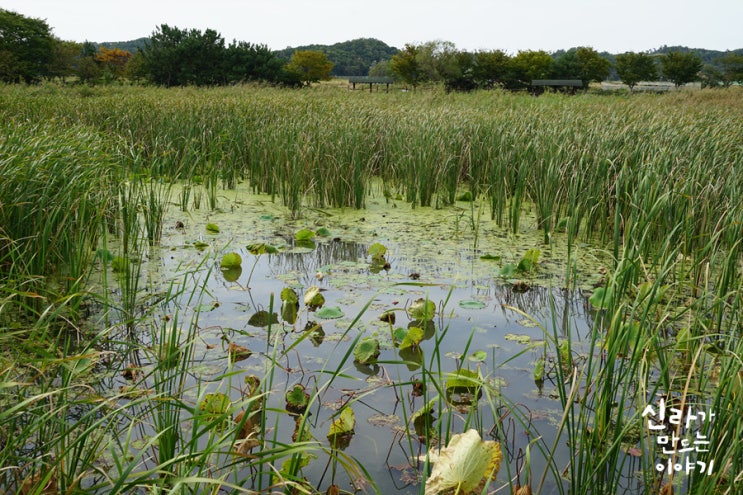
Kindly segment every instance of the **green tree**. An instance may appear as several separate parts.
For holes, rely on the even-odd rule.
[[[185,30],[163,24],[156,30],[145,44],[142,52],[148,67],[151,79],[155,83],[166,87],[192,84],[200,86],[218,84],[224,82],[224,75],[222,71],[225,48],[224,40],[216,31],[208,29],[204,32],[195,29]]]
[[[372,77],[393,77],[393,74],[390,67],[390,60],[384,60],[376,63],[371,66],[367,74]]]
[[[127,79],[134,82],[145,80],[149,74],[147,63],[141,51],[135,51],[125,66],[123,76]]]
[[[603,57],[591,47],[577,47],[569,50],[556,58],[554,68],[554,76],[563,79],[579,79],[583,82],[583,87],[587,88],[590,82],[599,82],[608,78],[611,70],[611,62],[607,59]]]
[[[474,54],[473,63],[473,78],[476,84],[481,88],[489,89],[505,83],[509,73],[510,57],[504,52],[499,49],[494,51],[479,51]]]
[[[266,45],[255,45],[245,42],[233,42],[227,48],[225,56],[225,82],[270,81],[278,81],[285,62],[277,56]]]
[[[72,41],[64,41],[54,38],[52,48],[52,55],[48,67],[47,76],[51,78],[59,78],[64,82],[67,77],[75,75],[75,70],[77,62],[80,56],[82,45]]]
[[[522,89],[530,87],[532,80],[539,79],[547,79],[551,77],[553,72],[554,60],[548,52],[541,51],[520,51],[515,57],[511,58],[509,66],[511,70],[508,78],[506,84],[509,89]]]
[[[732,52],[728,52],[715,60],[721,69],[722,82],[726,87],[736,82],[740,83],[743,82],[743,55]]]
[[[102,71],[100,66],[93,57],[82,57],[78,60],[76,70],[75,72],[80,82],[86,84],[93,84],[102,76]]]
[[[642,53],[628,52],[616,56],[616,64],[615,66],[619,79],[633,91],[634,87],[641,81],[651,81],[656,79],[658,75],[657,65],[655,59],[647,53]]]
[[[327,58],[327,56],[322,52],[310,50],[304,50],[300,51],[295,51],[290,61],[287,65],[286,70],[290,73],[298,75],[303,84],[308,86],[313,82],[317,82],[321,80],[327,80],[332,79],[330,75],[333,65]]]
[[[390,68],[393,74],[405,83],[410,85],[414,88],[423,81],[423,75],[419,66],[418,55],[419,50],[417,46],[410,44],[406,44],[403,50],[391,58],[390,63]]]
[[[661,57],[662,72],[666,79],[672,81],[677,88],[682,85],[698,79],[703,63],[700,57],[692,52],[669,52]]]
[[[475,59],[472,53],[465,51],[455,51],[449,57],[448,63],[441,66],[442,74],[447,91],[455,90],[456,91],[470,91],[476,89],[477,85],[474,78]]]
[[[7,82],[15,83],[23,81],[27,83],[37,82],[48,75],[49,63],[52,59],[54,42],[48,25],[44,20],[29,18],[7,10],[0,9],[0,80]]]
[[[589,82],[601,82],[609,77],[611,69],[611,62],[607,59],[601,56],[597,51],[590,47],[578,47],[576,51],[580,69],[578,76],[583,82],[584,87],[588,87]]]

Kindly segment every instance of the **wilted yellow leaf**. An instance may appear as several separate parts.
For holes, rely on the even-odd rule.
[[[485,479],[494,478],[500,467],[502,455],[499,443],[494,441],[483,441],[476,430],[471,429],[464,433],[452,436],[447,447],[441,450],[439,454],[429,453],[429,457],[434,464],[431,474],[426,482],[425,495],[436,495],[447,490],[454,490],[455,495],[463,495],[471,493]]]

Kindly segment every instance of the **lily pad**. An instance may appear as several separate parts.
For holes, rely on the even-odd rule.
[[[367,249],[367,254],[373,258],[371,259],[379,259],[383,258],[387,251],[386,247],[380,243],[374,243]]]
[[[228,347],[228,353],[233,361],[237,362],[246,359],[252,355],[252,351],[246,347],[231,342]]]
[[[278,324],[279,322],[276,313],[269,314],[266,310],[260,310],[252,315],[248,321],[248,324],[255,327],[265,327],[271,324]]]
[[[344,406],[341,410],[337,417],[332,422],[329,428],[328,437],[334,437],[334,436],[347,434],[353,432],[355,425],[355,416],[354,412],[350,406]]]
[[[319,288],[315,286],[311,286],[305,293],[304,298],[304,302],[307,307],[312,311],[316,310],[316,309],[321,307],[325,304],[325,300]]]
[[[606,309],[610,307],[613,302],[614,296],[614,291],[612,287],[606,288],[601,287],[597,288],[589,299],[589,301],[594,308],[599,309]]]
[[[310,400],[310,396],[305,390],[304,386],[300,384],[296,384],[293,388],[288,391],[285,396],[287,410],[292,413],[301,414],[306,410]]]
[[[359,341],[354,349],[354,357],[356,362],[363,364],[368,364],[376,361],[380,353],[380,347],[379,342],[376,338],[368,337]]]
[[[222,393],[207,393],[199,403],[199,409],[204,418],[208,422],[219,421],[221,425],[228,419],[226,415],[229,410],[231,403],[229,396]]]
[[[486,307],[487,305],[481,301],[473,300],[461,300],[459,303],[460,307],[464,308],[465,309],[482,309]]]
[[[202,251],[210,246],[209,245],[209,244],[205,242],[201,241],[195,241],[194,240],[193,245],[197,250]]]
[[[525,272],[530,272],[535,269],[537,264],[540,253],[540,249],[528,249],[520,261],[517,267],[518,271]]]
[[[507,333],[504,337],[505,340],[513,341],[523,345],[527,345],[531,343],[531,338],[529,335],[521,334]]]
[[[517,266],[512,263],[506,263],[499,269],[498,276],[505,278],[512,278],[516,274],[517,270]]]
[[[426,482],[425,495],[434,495],[447,492],[466,494],[476,492],[479,485],[485,481],[494,479],[501,465],[502,455],[500,444],[494,441],[483,441],[476,430],[471,429],[464,433],[453,435],[449,441],[448,445],[437,454],[429,450],[429,456],[434,465],[430,475]]]
[[[399,347],[400,350],[404,350],[410,348],[417,348],[423,339],[424,335],[424,330],[418,327],[409,327],[406,332]]]
[[[468,357],[469,360],[475,362],[482,362],[486,360],[488,356],[487,352],[486,352],[482,350],[478,350],[473,353],[469,356]]]
[[[434,302],[430,300],[422,298],[415,300],[407,310],[410,317],[415,320],[426,321],[434,320],[433,319],[435,315],[436,307]]]
[[[282,290],[280,294],[280,299],[285,302],[289,302],[298,303],[298,296],[295,290],[287,287]]]
[[[247,244],[246,248],[250,253],[254,255],[267,254],[274,254],[278,253],[278,248],[274,246],[264,243],[252,243],[248,245]]]
[[[320,309],[315,313],[317,317],[324,319],[336,319],[341,318],[345,316],[343,312],[340,307],[334,306],[329,307],[324,307]]]
[[[219,226],[213,223],[207,223],[206,226],[206,231],[211,234],[216,234],[220,232],[220,230]]]
[[[299,230],[295,233],[295,239],[298,241],[306,241],[310,240],[315,237],[316,233],[310,229],[304,228]]]
[[[327,228],[323,227],[322,227],[317,230],[316,235],[320,237],[328,237],[332,234],[331,233]]]
[[[240,267],[242,263],[242,258],[238,253],[232,252],[224,255],[220,263],[220,268],[226,269]]]

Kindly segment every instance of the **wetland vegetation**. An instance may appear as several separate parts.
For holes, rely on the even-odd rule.
[[[216,89],[40,86],[0,87],[0,492],[15,493],[455,493],[734,493],[743,476],[741,285],[743,226],[743,96],[738,88],[653,95],[531,96],[496,92],[461,94],[427,91],[370,95],[325,84],[302,92],[247,86]],[[456,463],[461,459],[489,459],[471,473]],[[689,419],[708,412],[707,422]]]

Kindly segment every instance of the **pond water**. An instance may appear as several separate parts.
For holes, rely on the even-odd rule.
[[[571,338],[574,353],[587,353],[595,314],[587,299],[591,286],[601,278],[600,266],[608,266],[608,255],[598,247],[582,244],[574,246],[571,289],[565,289],[567,251],[561,238],[546,247],[533,221],[522,221],[522,232],[515,235],[497,227],[478,203],[459,203],[442,209],[418,208],[371,194],[365,210],[307,209],[299,220],[290,219],[283,206],[267,197],[238,190],[220,197],[218,210],[194,209],[184,213],[177,208],[179,190],[173,190],[160,247],[149,250],[139,280],[142,294],[183,293],[156,308],[155,320],[163,323],[177,313],[179,325],[196,325],[193,360],[185,399],[195,406],[205,391],[225,393],[235,402],[244,396],[243,377],[250,374],[263,378],[271,368],[272,386],[267,401],[272,439],[291,444],[296,420],[284,411],[286,392],[299,383],[307,389],[330,382],[310,409],[309,425],[315,440],[328,447],[327,432],[340,406],[350,403],[355,414],[354,434],[341,450],[360,462],[383,493],[418,494],[422,465],[414,460],[428,449],[411,424],[409,417],[438,395],[435,390],[417,391],[412,385],[426,373],[450,373],[462,368],[477,371],[497,395],[434,413],[437,419],[447,415],[453,434],[475,426],[486,438],[500,441],[505,461],[491,489],[505,486],[523,464],[523,452],[532,441],[550,448],[556,443],[557,466],[566,467],[572,455],[564,441],[555,442],[555,433],[562,411],[556,384],[549,381],[535,382],[533,371],[544,350],[545,330],[552,336]],[[350,491],[364,485],[333,466],[320,453],[301,471],[311,484],[324,492],[331,481]],[[394,343],[393,330],[413,325],[425,326],[418,359],[400,352]],[[375,337],[382,344],[377,363],[354,364],[352,351],[357,337]],[[324,319],[303,304],[303,297],[312,286],[319,288],[327,307],[341,312]],[[292,325],[282,320],[280,293],[290,287],[300,296],[297,320]],[[503,265],[517,264],[528,249],[540,249],[535,269],[509,277],[501,276]],[[429,324],[415,323],[406,310],[420,298],[435,303],[437,313]],[[218,267],[223,254],[234,252],[242,258],[241,271],[226,274]],[[532,444],[531,471],[535,486],[546,467],[546,461]],[[277,312],[276,322],[267,327],[250,320],[259,311]],[[230,360],[228,348],[231,343],[253,351],[248,359]],[[303,228],[325,233],[309,243],[296,241],[294,233]],[[252,254],[247,246],[258,242],[279,248],[276,254]],[[374,243],[385,246],[384,263],[373,263],[368,250]],[[550,473],[542,493],[557,493],[559,480]],[[151,346],[150,327],[144,325],[136,339]],[[119,375],[110,386],[116,389],[129,383]],[[395,316],[394,324],[379,317],[390,310]],[[219,226],[219,232],[206,230],[207,222]],[[304,337],[307,326],[316,328],[309,338]],[[637,482],[628,474],[627,487]],[[142,435],[152,434],[151,428],[144,428]]]

